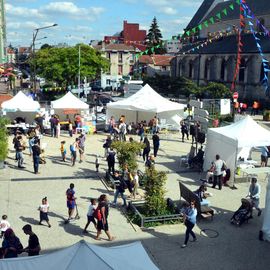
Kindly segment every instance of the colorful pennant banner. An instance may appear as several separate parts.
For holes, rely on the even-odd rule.
[[[269,84],[268,73],[270,72],[269,65],[269,61],[266,59],[261,46],[260,39],[256,34],[257,34],[254,29],[254,25],[252,21],[251,20],[253,17],[251,12],[248,8],[245,2],[243,1],[244,2],[240,5],[242,6],[244,15],[247,19],[249,27],[252,33],[255,40],[256,45],[259,52],[262,60],[263,70],[264,75],[263,76],[262,82],[261,82],[265,89],[265,94],[268,95],[269,95]]]

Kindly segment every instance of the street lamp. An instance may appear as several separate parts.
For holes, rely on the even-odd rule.
[[[56,24],[51,25],[38,28],[34,29],[33,33],[32,48],[32,57],[34,61],[32,62],[34,62],[33,75],[33,90],[35,94],[36,91],[36,71],[35,54],[35,41],[37,40],[37,36],[39,31],[45,29],[57,26],[58,24],[54,23]],[[43,39],[48,37],[43,37],[45,38],[40,38]]]

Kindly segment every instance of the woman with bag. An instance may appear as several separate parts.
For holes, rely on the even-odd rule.
[[[183,245],[180,247],[184,248],[188,246],[187,245],[189,239],[189,235],[190,233],[193,238],[193,242],[197,241],[196,235],[195,234],[192,230],[196,223],[197,211],[195,204],[195,201],[191,201],[190,206],[185,210],[184,215],[184,223],[186,227],[185,237],[185,241]]]

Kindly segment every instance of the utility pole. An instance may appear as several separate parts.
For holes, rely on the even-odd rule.
[[[80,97],[80,71],[81,57],[81,47],[79,44],[79,50],[78,63],[79,67],[78,65],[78,97]]]

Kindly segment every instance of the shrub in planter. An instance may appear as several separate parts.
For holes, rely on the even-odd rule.
[[[146,173],[145,190],[145,214],[149,216],[156,216],[166,214],[167,210],[167,206],[165,198],[165,193],[166,191],[164,186],[166,182],[167,178],[166,173],[164,172],[157,171],[153,166],[146,170],[145,175]]]
[[[3,162],[6,158],[8,154],[8,135],[7,130],[5,126],[9,122],[8,119],[4,118],[0,118],[0,162]]]
[[[136,158],[138,154],[144,147],[145,146],[141,143],[133,141],[134,142],[127,142],[117,141],[112,143],[111,147],[117,150],[117,157],[119,164],[121,170],[124,170],[125,164],[127,164],[130,171],[131,172],[132,172],[136,171],[138,167],[137,160]]]

